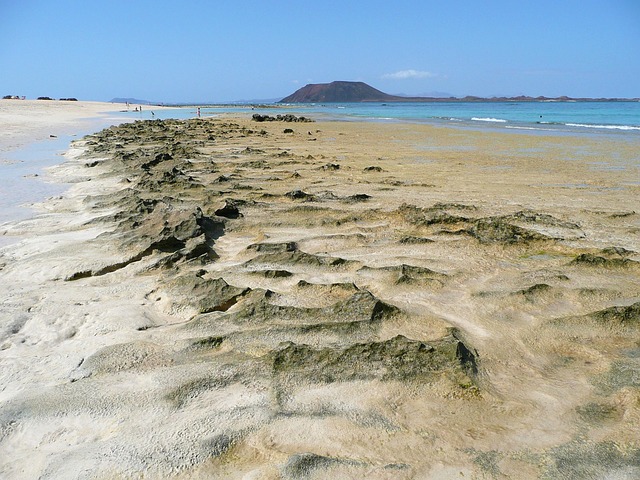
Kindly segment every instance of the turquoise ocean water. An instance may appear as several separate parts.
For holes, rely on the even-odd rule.
[[[271,105],[256,107],[245,105],[224,105],[213,107],[201,107],[201,116],[206,117],[227,112],[274,114],[290,113],[331,120],[356,120],[427,123],[468,128],[514,130],[534,132],[549,132],[582,134],[627,134],[640,137],[640,102],[513,102],[376,103],[346,103]],[[129,116],[143,118],[192,118],[196,116],[196,108],[188,107],[157,111],[151,116],[154,107],[148,106],[142,113],[130,111]]]

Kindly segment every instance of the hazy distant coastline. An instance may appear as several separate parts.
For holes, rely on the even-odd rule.
[[[640,97],[631,98],[611,97],[573,97],[564,95],[556,97],[520,95],[516,96],[495,96],[487,97],[470,95],[460,96],[449,95],[445,96],[424,96],[394,95],[383,92],[363,82],[335,81],[330,83],[316,84],[308,84],[283,98],[278,97],[259,99],[249,99],[222,101],[205,100],[201,101],[179,102],[154,101],[125,97],[118,97],[111,99],[109,103],[128,103],[134,105],[156,105],[182,107],[187,106],[247,105],[268,105],[294,103],[362,103],[367,102],[374,103],[378,102],[385,103],[490,103],[513,102],[639,102]]]
[[[330,83],[318,84],[308,84],[281,100],[280,103],[293,103],[334,102],[338,103],[369,102],[427,102],[431,103],[438,102],[514,102],[603,102],[640,101],[640,98],[576,98],[567,96],[553,97],[538,96],[534,97],[523,95],[512,97],[481,97],[475,96],[453,97],[414,97],[391,95],[378,90],[363,82],[335,81]]]

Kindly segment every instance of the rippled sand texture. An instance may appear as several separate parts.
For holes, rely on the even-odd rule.
[[[7,234],[30,235],[31,240],[3,250],[0,349],[0,473],[8,478],[237,478],[516,478],[638,478],[640,474],[640,204],[638,142],[615,136],[586,138],[495,133],[398,124],[260,122],[230,117],[225,119],[145,122],[114,127],[76,142],[56,174],[76,184],[64,199],[49,203],[50,214],[8,228]]]

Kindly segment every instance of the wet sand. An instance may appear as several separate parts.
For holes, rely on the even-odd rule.
[[[49,182],[44,168],[63,162],[61,156],[67,149],[71,141],[85,135],[122,122],[135,120],[127,110],[126,105],[100,102],[72,101],[11,100],[1,99],[0,107],[0,224],[34,216],[39,202],[63,192],[69,187],[65,184]],[[10,236],[0,236],[0,247],[18,241],[20,237]],[[130,111],[138,107],[131,105]],[[159,110],[165,107],[152,107]]]
[[[4,228],[29,239],[0,251],[2,294],[0,345],[0,472],[7,477],[42,478],[585,478],[637,478],[640,474],[640,226],[638,141],[626,136],[579,137],[510,134],[419,125],[342,122],[254,122],[247,115],[203,120],[139,122],[109,129],[75,142],[53,175],[74,185],[62,198],[47,202],[45,215]]]

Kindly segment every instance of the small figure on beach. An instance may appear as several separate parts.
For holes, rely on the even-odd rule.
[[[197,107],[197,116],[199,119],[201,115],[200,108],[201,107]]]

